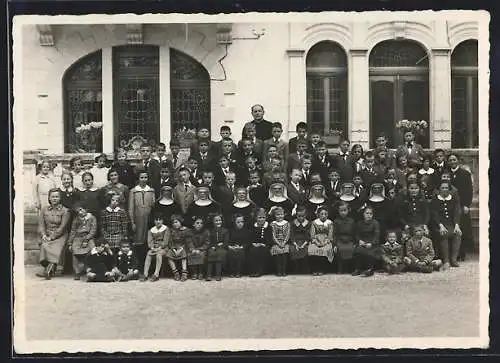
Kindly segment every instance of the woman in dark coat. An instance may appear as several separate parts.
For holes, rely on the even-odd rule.
[[[372,207],[365,207],[362,213],[363,219],[357,222],[355,232],[356,245],[354,257],[356,268],[352,275],[358,275],[362,274],[365,278],[374,274],[374,268],[381,256],[380,243],[380,227],[378,221],[372,218],[374,214]]]
[[[249,198],[247,189],[244,187],[238,187],[235,191],[235,197],[231,209],[231,215],[240,214],[245,217],[245,222],[247,227],[249,227],[253,224],[255,212],[256,210],[256,206]]]
[[[247,252],[247,266],[250,277],[260,277],[265,272],[270,260],[269,248],[271,247],[272,238],[270,225],[267,221],[267,216],[266,211],[261,207],[256,213],[256,220],[250,228],[251,237],[249,241]]]
[[[287,197],[287,193],[286,186],[282,183],[273,183],[270,187],[268,197],[263,206],[269,216],[273,208],[279,206],[283,208],[285,212],[285,219],[290,221],[292,217],[292,210],[294,206],[293,202]]]
[[[193,222],[193,218],[199,216],[203,217],[206,222],[205,228],[211,229],[212,225],[213,217],[221,212],[221,208],[219,204],[213,200],[210,192],[210,188],[204,185],[197,187],[195,194],[195,199],[193,203],[189,206],[186,216],[188,221],[186,223],[191,226]]]
[[[151,214],[152,216],[157,215],[162,215],[165,224],[169,227],[171,227],[171,219],[172,215],[181,215],[181,209],[179,205],[175,202],[172,196],[172,187],[168,185],[161,186],[161,195],[160,199],[158,199],[153,207]]]

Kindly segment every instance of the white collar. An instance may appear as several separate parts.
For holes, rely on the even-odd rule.
[[[340,196],[339,199],[343,201],[352,201],[357,198],[353,195],[344,195],[344,194]]]
[[[308,225],[309,223],[310,222],[306,219],[304,219],[304,221],[302,223],[300,222],[296,219],[295,218],[294,223],[296,226],[300,226],[304,227]]]
[[[374,202],[381,202],[385,200],[386,199],[382,196],[378,195],[374,195],[369,198],[369,201]]]
[[[129,256],[131,256],[133,252],[131,251],[133,250],[129,250],[126,255]],[[123,255],[124,253],[120,250],[118,253],[118,255]]]
[[[254,227],[259,228],[267,228],[269,224],[266,220],[263,226],[259,226],[256,221],[254,224]]]
[[[243,201],[237,201],[234,203],[233,204],[234,207],[239,208],[244,208],[250,205],[251,203],[247,200]]]
[[[148,185],[147,185],[143,188],[138,185],[134,188],[135,191],[148,192],[154,190]]]
[[[423,169],[423,168],[419,170],[419,174],[423,175],[428,174],[426,175],[430,175],[434,173],[434,169],[430,167],[427,171]]]
[[[313,222],[316,224],[324,226],[328,226],[333,222],[329,219],[327,219],[327,220],[323,222],[318,218]]]
[[[46,174],[41,174],[41,173],[37,175],[41,178],[45,178],[49,179],[53,177],[49,174],[45,175]]]
[[[461,167],[457,166],[455,169],[451,168],[449,169],[454,173]]]
[[[108,206],[107,208],[106,206],[106,210],[109,212],[118,212],[121,208],[118,206],[113,209],[110,209],[112,208]]]
[[[71,192],[72,192],[76,189],[72,187],[71,187],[67,189],[63,189],[63,187],[61,187],[61,191],[66,193]]]
[[[172,199],[167,199],[167,202],[169,203],[163,203],[161,202],[165,200],[163,198],[161,199],[157,202],[161,205],[166,205],[166,206],[174,204],[174,200]]]
[[[296,189],[300,189],[300,184],[299,182],[295,182],[291,181],[291,183]]]
[[[88,189],[84,188],[80,188],[79,191],[83,192],[88,191],[96,191],[99,189],[96,187],[92,187]]]
[[[159,228],[158,228],[155,226],[152,227],[150,231],[153,233],[157,233],[165,231],[167,228],[167,226],[163,225]]]
[[[272,223],[279,226],[282,226],[288,223],[288,221],[286,220],[284,220],[279,222],[277,221],[273,221]]]
[[[442,197],[439,193],[437,196],[437,197],[439,200],[444,201],[450,201],[452,199],[452,195],[450,194],[445,198],[446,197]]]
[[[444,161],[440,163],[436,163],[436,166],[440,167],[444,167]]]
[[[199,200],[199,199],[195,201],[194,204],[200,206],[207,206],[212,204],[213,203],[212,200],[209,199],[205,200]]]
[[[323,196],[322,198],[318,199],[309,198],[308,201],[314,204],[321,204],[326,202],[326,200]]]
[[[270,201],[278,203],[283,202],[287,200],[287,198],[283,196],[278,197],[276,196],[271,196],[273,197],[269,198]]]

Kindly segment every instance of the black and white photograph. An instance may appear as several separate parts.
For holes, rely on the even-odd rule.
[[[488,222],[488,190],[489,14],[483,11],[369,12],[198,14],[16,16],[13,21],[14,157],[14,347],[17,353],[240,351],[306,349],[393,348],[484,348],[488,346]]]

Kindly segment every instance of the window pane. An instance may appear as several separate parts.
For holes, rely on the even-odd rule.
[[[371,81],[371,125],[372,145],[374,145],[376,137],[381,133],[385,133],[388,138],[388,147],[396,147],[394,137],[395,130],[394,107],[395,107],[394,100],[394,82],[382,80],[380,81]]]
[[[330,79],[329,83],[330,88],[329,91],[329,100],[330,104],[329,111],[330,112],[329,119],[330,122],[329,129],[333,129],[342,130],[344,133],[347,129],[345,122],[346,123],[347,118],[346,117],[347,106],[346,97],[346,77],[341,77],[333,76],[328,78]]]
[[[384,41],[376,45],[371,52],[369,58],[369,63],[370,67],[428,67],[428,59],[426,51],[417,43],[411,41],[407,41],[387,40],[389,41]]]
[[[428,92],[429,86],[427,81],[413,80],[403,82],[403,119],[414,120],[424,120],[428,122],[429,112],[429,97]],[[429,148],[429,127],[420,134],[416,134],[416,142],[420,144],[425,148]],[[401,144],[403,141],[402,135],[398,135],[398,139],[400,137]]]
[[[66,72],[63,82],[64,87],[65,113],[65,152],[77,153],[92,152],[102,152],[102,59],[101,52],[99,51],[87,56],[77,62]]]
[[[324,131],[324,121],[325,123],[324,104],[325,101],[324,96],[324,82],[323,77],[318,76],[314,77],[308,75],[307,84],[307,121],[311,132],[317,132],[323,135]]]
[[[452,79],[452,148],[465,148],[467,144],[466,140],[467,132],[467,77],[459,76],[453,76]]]
[[[459,44],[454,50],[452,54],[452,67],[456,66],[461,67],[478,67],[478,45],[477,40],[468,40]]]
[[[333,42],[325,41],[317,44],[312,47],[308,53],[306,63],[307,68],[323,68],[338,67],[347,68],[347,59],[346,55],[344,51],[340,46]]]

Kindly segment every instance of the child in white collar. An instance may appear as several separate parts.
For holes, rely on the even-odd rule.
[[[382,247],[382,258],[384,269],[390,274],[398,274],[403,271],[404,267],[403,256],[403,244],[398,243],[398,239],[397,232],[389,230],[386,235],[386,240]]]
[[[102,188],[108,184],[108,175],[109,169],[107,166],[108,160],[106,154],[99,154],[95,159],[95,164],[90,170],[94,178],[94,185],[98,188]]]
[[[154,216],[154,225],[148,232],[147,242],[149,250],[147,251],[144,266],[144,273],[141,277],[142,282],[147,281],[152,258],[155,257],[156,264],[154,273],[149,280],[153,282],[158,281],[164,254],[169,241],[170,233],[169,229],[163,222],[163,216],[160,214]]]
[[[419,175],[427,175],[431,176],[434,174],[434,170],[431,166],[431,157],[428,155],[427,155],[422,158],[421,157],[422,163],[422,167],[418,170]]]
[[[311,238],[311,242],[308,247],[308,254],[310,257],[311,269],[313,273],[313,276],[317,276],[322,275],[327,272],[328,264],[333,262],[334,254],[334,250],[333,246],[334,238],[333,223],[331,219],[329,219],[329,212],[327,206],[323,206],[318,208],[316,215],[318,216],[312,223],[310,232]]]
[[[270,251],[272,256],[274,257],[276,268],[276,275],[283,277],[287,275],[287,264],[289,253],[290,231],[290,223],[285,218],[285,213],[283,208],[278,206],[273,209],[274,220],[271,224],[272,240],[273,244]]]
[[[101,212],[100,220],[99,218],[101,235],[107,245],[116,252],[119,248],[122,241],[128,237],[128,225],[129,221],[126,213],[123,209],[119,207],[120,201],[120,196],[116,194],[107,195],[108,206]]]
[[[136,279],[139,277],[138,262],[136,257],[128,241],[129,240],[123,240],[120,246],[120,249],[117,254],[116,258],[117,262],[115,274],[117,281],[123,281],[123,282]]]
[[[73,186],[77,189],[83,189],[82,176],[84,172],[84,171],[82,167],[82,159],[79,157],[74,157],[70,160],[69,167],[70,165],[70,170],[73,177]]]

